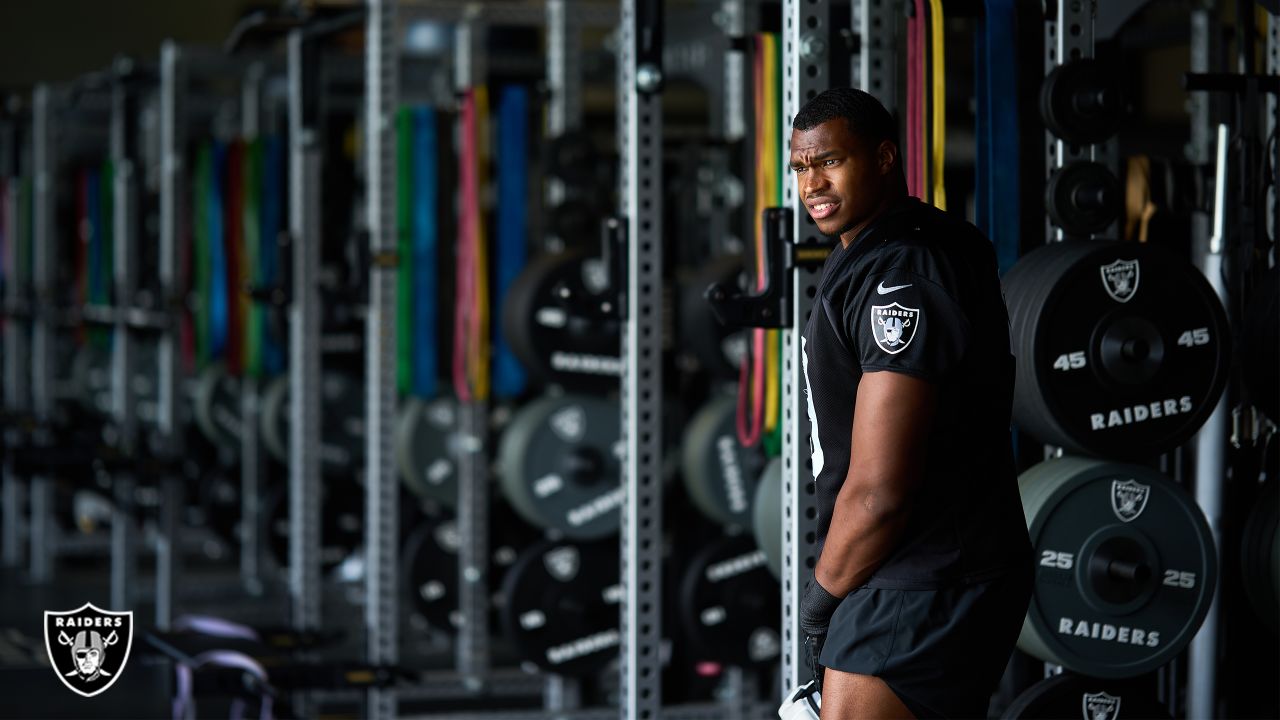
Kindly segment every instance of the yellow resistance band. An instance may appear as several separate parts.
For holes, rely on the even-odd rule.
[[[941,0],[929,0],[932,19],[930,26],[930,35],[932,78],[931,86],[932,94],[932,142],[930,172],[932,183],[932,202],[938,209],[946,210],[946,198],[944,184],[945,134],[946,128],[945,101],[945,67],[944,36],[945,26]]]
[[[761,150],[757,181],[758,208],[780,205],[781,177],[781,126],[779,94],[779,62],[777,35],[763,34],[761,48],[763,54],[761,100],[762,105],[759,146]],[[766,331],[764,359],[766,379],[764,425],[766,432],[772,432],[778,425],[780,402],[780,362],[777,330]],[[757,227],[758,242],[762,255],[764,242],[763,218],[761,213]]]

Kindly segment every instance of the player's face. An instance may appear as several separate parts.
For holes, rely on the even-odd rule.
[[[800,198],[821,232],[829,236],[842,235],[856,229],[868,220],[879,206],[887,190],[887,181],[896,159],[896,148],[888,141],[881,142],[878,147],[854,135],[843,118],[836,118],[804,131],[793,129],[790,160],[790,166],[795,175]]]

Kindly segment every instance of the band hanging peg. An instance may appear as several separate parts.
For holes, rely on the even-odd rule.
[[[718,321],[730,327],[790,328],[794,261],[792,230],[792,210],[785,208],[766,208],[763,212],[764,221],[765,263],[764,273],[766,280],[764,288],[756,294],[745,293],[722,283],[714,283],[703,293]]]
[[[663,84],[663,64],[662,60],[663,44],[664,0],[635,0],[635,44],[634,48],[636,73],[635,84],[637,91],[643,94],[655,94],[661,92]]]
[[[563,282],[553,287],[553,293],[560,307],[571,308],[576,315],[601,320],[621,320],[625,317],[626,294],[626,267],[625,225],[618,217],[608,217],[601,223],[601,244],[597,275],[586,280],[579,289]],[[584,264],[584,270],[591,266]]]

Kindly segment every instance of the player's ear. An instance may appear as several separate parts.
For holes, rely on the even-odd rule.
[[[892,172],[897,160],[898,153],[898,149],[895,143],[887,139],[881,141],[877,148],[877,153],[878,169],[881,175],[887,175]]]

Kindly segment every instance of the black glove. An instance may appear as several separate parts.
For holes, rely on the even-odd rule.
[[[813,674],[819,690],[821,690],[823,671],[819,659],[827,634],[831,617],[842,600],[830,594],[814,579],[809,582],[799,604],[799,625],[805,636],[805,650],[806,660]]]

